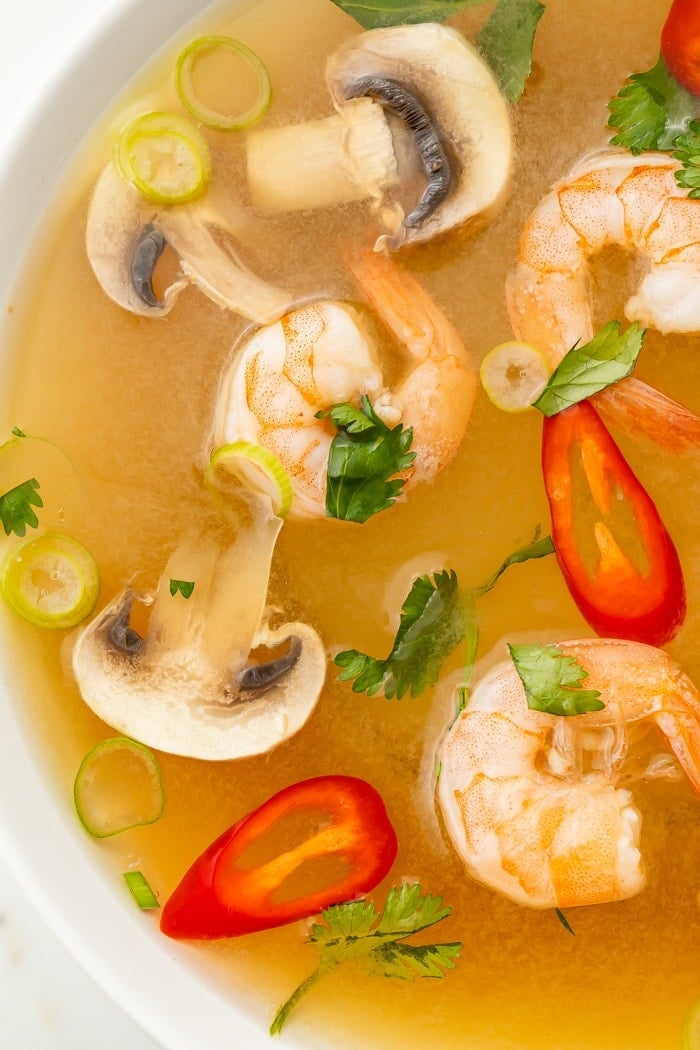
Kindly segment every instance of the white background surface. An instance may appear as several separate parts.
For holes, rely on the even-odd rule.
[[[156,1050],[157,1045],[122,1014],[75,964],[41,920],[0,855],[0,1046],[9,1050]],[[82,34],[88,26],[98,23],[113,0],[18,0],[17,4],[2,0],[0,7],[0,148],[11,139],[13,131],[50,81],[63,42]],[[0,780],[0,790],[11,791],[13,786]]]

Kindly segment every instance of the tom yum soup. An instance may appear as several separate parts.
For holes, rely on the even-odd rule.
[[[29,289],[12,314],[13,381],[0,457],[0,515],[6,536],[1,588],[26,681],[25,707],[53,780],[118,881],[164,938],[190,942],[222,988],[244,988],[273,1036],[317,1031],[348,1047],[532,1048],[665,1050],[700,1047],[700,563],[695,505],[700,497],[700,69],[700,9],[689,1],[499,0],[495,5],[431,0],[264,0],[219,8],[121,99],[87,148],[35,251]]]

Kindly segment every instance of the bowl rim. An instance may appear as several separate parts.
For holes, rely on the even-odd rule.
[[[106,879],[98,847],[83,834],[64,801],[56,799],[48,773],[41,766],[38,746],[33,749],[16,701],[25,687],[18,671],[8,631],[0,631],[0,762],[7,791],[0,793],[0,849],[22,888],[61,943],[109,998],[152,1038],[169,1050],[196,1050],[226,1036],[227,1045],[259,1050],[271,1046],[264,1022],[271,1005],[258,992],[257,1017],[251,1016],[251,1003],[239,992],[224,995],[200,959],[198,948],[169,941],[133,905],[117,880]],[[12,323],[11,302],[46,200],[62,183],[83,142],[132,77],[192,19],[220,5],[203,0],[169,0],[168,5],[143,5],[142,0],[108,0],[102,15],[85,21],[78,32],[62,45],[43,79],[26,103],[18,119],[3,129],[0,156],[0,202],[12,202],[2,207],[3,250],[0,254],[0,286],[4,308],[0,328],[0,363],[6,364],[3,334]],[[307,1049],[329,1045],[299,1019],[285,1044]],[[252,6],[258,0],[228,0],[227,8]]]

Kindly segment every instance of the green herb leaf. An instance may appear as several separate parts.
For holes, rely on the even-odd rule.
[[[575,931],[574,931],[564,913],[559,908],[555,908],[555,913],[557,918],[561,924],[564,928],[568,932],[573,936],[575,936]]]
[[[575,346],[566,354],[550,377],[543,391],[533,405],[545,415],[550,417],[606,388],[629,375],[633,369],[643,345],[646,332],[635,322],[622,333],[620,323],[612,320],[601,328],[591,341],[582,346]]]
[[[501,565],[484,584],[476,588],[473,593],[476,597],[480,597],[492,590],[499,578],[510,566],[545,557],[554,553],[555,549],[551,536],[541,537],[541,528],[538,524],[535,530],[533,541],[509,555]]]
[[[690,122],[696,115],[696,103],[692,95],[683,88],[669,72],[661,55],[653,69],[631,75],[619,92],[608,104],[611,116],[608,122],[608,127],[618,129],[618,133],[610,140],[612,144],[628,148],[635,155],[653,149],[670,150],[676,138],[687,130]]]
[[[28,436],[21,430],[18,426],[11,427],[11,434],[16,437],[20,438]]]
[[[322,912],[322,923],[313,924],[309,940],[319,948],[319,965],[278,1010],[270,1028],[270,1035],[280,1032],[296,1003],[330,969],[344,962],[353,961],[370,974],[408,980],[420,977],[441,978],[454,967],[463,947],[459,942],[415,946],[402,943],[407,937],[425,930],[446,918],[451,909],[442,905],[442,898],[423,894],[418,883],[393,888],[389,891],[383,912],[379,914],[372,902],[361,900],[332,906]]]
[[[160,907],[159,902],[154,892],[143,874],[139,871],[132,871],[123,873],[123,877],[136,904],[143,910],[156,909]]]
[[[387,509],[394,504],[405,484],[404,479],[394,476],[409,467],[416,455],[408,451],[412,441],[412,428],[404,429],[401,424],[391,429],[376,415],[367,396],[362,396],[360,409],[351,404],[339,404],[326,412],[317,414],[321,418],[328,416],[339,429],[331,444],[327,472],[326,511],[328,517],[363,523],[375,514]]]
[[[43,508],[43,499],[38,495],[39,483],[36,478],[31,478],[0,495],[0,518],[6,535],[13,533],[21,537],[25,536],[27,527],[38,528],[38,519],[32,507]]]
[[[179,593],[185,600],[189,599],[193,592],[196,584],[192,581],[186,581],[171,578],[169,584],[169,590],[172,597]]]
[[[555,645],[524,644],[507,646],[525,690],[529,708],[560,716],[571,716],[604,709],[604,703],[599,700],[600,692],[595,690],[584,690],[580,687],[588,674],[574,658],[565,654]]]
[[[436,682],[442,665],[447,657],[465,636],[465,621],[455,573],[444,570],[431,577],[424,574],[415,580],[403,605],[398,631],[389,656],[384,661],[353,650],[347,650],[338,654],[333,661],[343,670],[339,677],[341,681],[353,681],[353,692],[364,692],[371,696],[383,688],[385,697],[401,699],[408,691],[414,698]]]
[[[406,980],[414,980],[418,977],[442,978],[447,970],[454,969],[463,946],[460,942],[416,946],[399,943],[390,943],[382,945],[368,956],[369,971],[372,975],[391,977]]]
[[[480,4],[484,0],[331,0],[340,8],[353,18],[366,29],[427,22],[439,22],[463,10]]]
[[[677,137],[674,142],[673,157],[681,162],[683,168],[675,173],[676,180],[681,187],[689,189],[688,197],[692,199],[700,199],[700,121],[695,120],[690,122],[688,132]]]
[[[536,30],[546,6],[538,0],[498,0],[490,18],[476,37],[476,42],[497,78],[505,97],[511,102],[516,102],[523,92],[532,67],[532,54]]]

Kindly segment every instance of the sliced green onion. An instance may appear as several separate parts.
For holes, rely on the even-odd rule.
[[[146,910],[149,909],[156,909],[160,907],[158,899],[143,874],[139,871],[131,871],[122,873],[124,878],[132,896],[139,908]]]
[[[210,479],[216,481],[217,471],[224,470],[236,476],[243,485],[264,491],[271,496],[274,511],[277,517],[284,518],[290,509],[293,493],[291,478],[279,459],[271,451],[251,442],[239,441],[218,447],[211,455],[208,470]]]
[[[93,611],[99,595],[100,579],[98,567],[91,553],[77,541],[64,534],[48,533],[22,545],[5,560],[0,585],[3,598],[14,613],[33,625],[46,629],[69,629],[80,623]]]
[[[102,741],[90,750],[81,762],[74,782],[74,801],[77,814],[86,831],[95,838],[106,838],[130,829],[151,824],[159,819],[164,809],[164,796],[160,769],[154,754],[142,744],[127,737],[117,737]]]
[[[270,106],[272,92],[270,74],[260,57],[242,43],[229,36],[204,36],[189,44],[177,57],[175,71],[175,87],[184,106],[196,119],[211,128],[222,131],[244,130],[260,120]],[[194,71],[197,63],[205,54],[219,49],[226,49],[232,52],[250,67],[257,79],[258,88],[256,99],[250,107],[239,114],[223,113],[209,107],[198,96],[194,84]]]
[[[124,178],[133,184],[146,199],[161,204],[183,203],[201,195],[208,184],[211,172],[211,160],[208,145],[197,129],[185,118],[172,114],[160,112],[150,112],[136,117],[121,132],[115,143],[114,152],[115,165]]]
[[[700,1050],[700,999],[688,1012],[685,1018],[682,1033],[682,1050]]]

